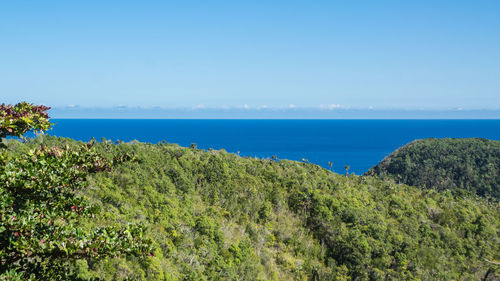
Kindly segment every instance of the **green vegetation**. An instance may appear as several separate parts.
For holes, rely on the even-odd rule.
[[[114,144],[108,141],[87,144],[69,139],[41,136],[24,142],[8,141],[0,166],[0,238],[1,248],[0,279],[23,280],[31,274],[34,280],[75,279],[136,280],[497,280],[500,276],[500,211],[498,203],[464,193],[417,188],[370,176],[339,175],[310,163],[271,159],[245,158],[222,151],[196,149],[196,144],[186,149],[173,144],[147,144],[136,142]],[[131,223],[140,224],[142,228],[129,226],[124,229],[118,227]]]
[[[85,193],[89,201],[101,207],[104,222],[139,222],[145,226],[157,247],[153,256],[144,261],[134,257],[123,257],[92,263],[79,260],[74,270],[83,278],[100,277],[109,280],[132,278],[147,280],[396,280],[475,280],[488,276],[486,280],[494,280],[498,274],[500,217],[498,205],[476,197],[420,189],[372,177],[346,176],[339,175],[312,164],[305,163],[244,158],[222,151],[206,151],[169,144],[122,143],[117,145],[104,141],[93,146],[97,152],[109,158],[113,155],[128,153],[135,156],[138,162],[125,162],[108,173],[99,173],[92,176],[91,186]],[[77,147],[82,145],[72,140],[44,136],[23,144],[16,142],[9,143],[10,153],[15,154],[43,145],[50,147]]]
[[[399,182],[414,186],[432,188],[439,190],[449,190],[462,189],[486,197],[500,198],[500,141],[496,141],[476,138],[470,139],[424,139],[414,141],[394,152],[380,163],[368,171],[367,174],[385,178],[391,178]]]
[[[93,218],[97,210],[88,204],[84,198],[76,194],[87,186],[87,175],[110,169],[113,163],[97,153],[91,144],[81,144],[71,148],[59,146],[48,147],[40,146],[15,156],[3,150],[0,156],[0,280],[60,280],[77,279],[76,275],[69,269],[75,265],[76,260],[84,260],[88,262],[95,262],[105,257],[126,254],[139,255],[150,251],[150,243],[148,239],[143,239],[143,228],[128,224],[124,229],[113,227],[82,227],[85,223],[85,219]],[[7,106],[1,105],[0,136],[20,136],[29,130],[46,130],[50,125],[45,107],[22,103],[15,106]],[[114,161],[128,160],[126,155],[122,155]]]
[[[46,111],[51,108],[47,107],[34,105],[24,102],[13,105],[15,106],[2,104],[0,106],[0,145],[4,148],[1,142],[8,136],[21,137],[29,131],[44,131],[50,128],[51,124],[50,124],[48,115]]]

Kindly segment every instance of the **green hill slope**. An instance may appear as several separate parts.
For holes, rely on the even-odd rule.
[[[447,139],[428,139],[416,140],[397,150],[387,157],[379,164],[368,171],[367,175],[373,175],[383,178],[391,178],[399,182],[414,186],[422,186],[439,190],[454,189],[464,189],[482,196],[488,196],[500,198],[500,141],[496,141],[476,138],[470,139]]]
[[[245,158],[222,151],[207,151],[168,144],[123,143],[118,145],[104,142],[96,145],[105,156],[121,151],[135,155],[138,161],[124,163],[109,173],[100,173],[93,177],[85,195],[105,213],[105,221],[89,221],[88,224],[109,224],[132,221],[144,224],[157,245],[154,255],[145,260],[119,257],[92,264],[79,260],[74,269],[83,278],[99,277],[109,281],[130,278],[145,280],[476,280],[481,279],[494,280],[500,271],[495,262],[500,261],[500,214],[498,205],[473,196],[457,196],[449,192],[439,193],[433,190],[424,190],[372,177],[344,176],[333,173],[315,165],[289,161],[279,161]],[[19,153],[40,145],[75,145],[74,140],[46,137],[23,144],[16,142],[9,143],[10,153]]]

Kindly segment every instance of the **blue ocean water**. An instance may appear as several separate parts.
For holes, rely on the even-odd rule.
[[[219,149],[223,148],[229,152],[238,153],[243,156],[266,158],[275,155],[280,159],[300,160],[304,159],[327,168],[329,161],[333,162],[333,170],[340,173],[345,173],[344,166],[349,164],[351,173],[362,174],[396,149],[401,146],[416,139],[432,137],[437,138],[452,137],[456,138],[477,137],[500,140],[500,120],[224,120],[118,119],[53,119],[54,127],[48,134],[87,141],[93,137],[99,141],[102,137],[115,141],[119,140],[126,141],[137,140],[143,142],[157,143],[164,140],[170,143],[176,143],[182,146],[188,146],[192,143],[203,149]]]

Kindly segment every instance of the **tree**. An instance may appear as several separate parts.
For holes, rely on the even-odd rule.
[[[349,165],[345,165],[346,175],[347,177],[349,175],[349,171],[350,167]]]
[[[16,278],[31,279],[63,280],[72,279],[69,268],[77,259],[85,259],[90,262],[106,257],[116,256],[121,254],[146,255],[152,251],[151,241],[144,237],[142,227],[130,224],[124,227],[96,227],[92,229],[85,227],[85,220],[96,217],[98,210],[76,193],[88,186],[87,177],[93,173],[109,171],[114,164],[128,158],[123,156],[112,159],[106,159],[95,151],[91,142],[74,148],[64,147],[40,147],[21,156],[14,157],[7,154],[5,150],[0,154],[0,279],[12,279]],[[49,107],[37,106],[23,102],[14,106],[1,104],[0,109],[0,135],[3,139],[8,136],[20,137],[27,132],[33,130],[44,131],[51,127],[46,111]]]
[[[22,102],[15,105],[16,106],[1,104],[0,107],[0,143],[5,137],[9,136],[22,137],[27,132],[33,130],[45,131],[49,129],[51,125],[46,111],[51,108],[42,105],[38,106],[23,102]]]

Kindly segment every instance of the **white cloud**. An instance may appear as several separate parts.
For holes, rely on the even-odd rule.
[[[330,104],[326,105],[320,105],[320,108],[326,110],[332,110],[344,108],[346,107],[344,105],[336,104]]]

